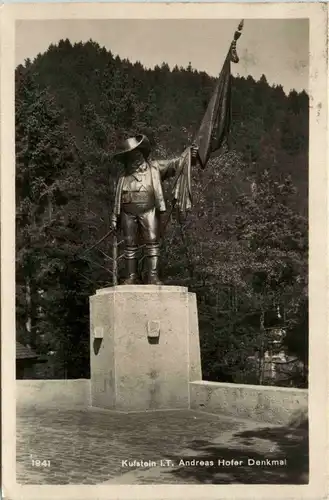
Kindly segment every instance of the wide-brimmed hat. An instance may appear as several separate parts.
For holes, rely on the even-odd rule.
[[[124,155],[132,151],[137,149],[141,151],[144,157],[148,157],[150,153],[151,149],[150,141],[144,134],[139,134],[134,137],[128,138],[122,142],[113,156],[120,160],[124,157]]]

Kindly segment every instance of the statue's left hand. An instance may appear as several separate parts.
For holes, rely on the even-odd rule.
[[[198,147],[194,144],[192,144],[191,149],[191,157],[194,159],[198,158],[197,157],[198,151]]]
[[[194,165],[197,163],[198,153],[198,147],[193,143],[191,147],[191,164]]]

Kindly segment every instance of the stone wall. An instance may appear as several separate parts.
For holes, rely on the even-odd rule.
[[[90,403],[90,380],[86,379],[80,379],[76,380],[16,380],[16,396],[17,406],[29,406],[48,407],[68,408],[89,407]]]
[[[190,405],[191,409],[209,413],[231,416],[235,418],[242,418],[251,420],[285,425],[293,420],[307,418],[308,410],[308,393],[307,389],[302,389],[232,384],[203,381],[190,382]],[[30,406],[68,408],[90,407],[90,380],[81,379],[79,380],[20,380],[16,381],[17,401],[17,406]]]
[[[287,388],[272,386],[267,386],[245,385],[204,381],[196,381],[190,383],[190,393],[191,409],[198,410],[209,413],[231,416],[235,418],[242,418],[251,419],[255,421],[265,422],[284,425],[296,420],[307,418],[308,412],[308,389]]]

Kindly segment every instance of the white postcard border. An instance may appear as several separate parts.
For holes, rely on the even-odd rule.
[[[326,456],[328,441],[328,370],[327,299],[328,237],[327,202],[328,182],[327,169],[328,147],[327,118],[329,110],[328,101],[328,50],[327,43],[328,9],[326,4],[303,3],[289,4],[205,4],[114,3],[108,4],[39,4],[14,4],[2,6],[1,15],[1,259],[1,303],[3,407],[2,416],[3,492],[6,498],[15,500],[68,498],[81,499],[136,498],[141,499],[200,498],[280,498],[317,499],[324,498],[325,494],[328,460]],[[15,19],[53,19],[160,18],[193,19],[220,18],[224,19],[299,18],[308,18],[310,23],[310,112],[309,187],[310,261],[309,283],[310,305],[310,369],[309,402],[310,424],[310,484],[289,486],[282,485],[237,485],[109,486],[21,486],[16,484],[15,475],[15,286],[15,210],[14,81],[15,59]]]

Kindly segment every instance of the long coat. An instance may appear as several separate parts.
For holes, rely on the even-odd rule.
[[[168,178],[175,176],[178,166],[179,168],[181,158],[175,158],[171,160],[155,160],[147,162],[148,166],[151,171],[151,175],[155,198],[156,208],[161,212],[167,211],[163,193],[162,185],[162,181]],[[116,189],[114,208],[113,212],[116,216],[120,215],[121,209],[121,198],[123,185],[124,183],[125,175],[124,173],[119,176]]]

